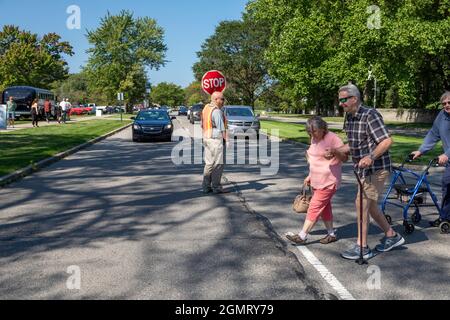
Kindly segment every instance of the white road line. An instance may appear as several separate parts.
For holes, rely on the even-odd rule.
[[[339,281],[323,264],[319,261],[311,251],[304,246],[297,246],[297,248],[314,268],[317,270],[324,279],[332,288],[336,290],[341,299],[346,300],[356,300],[352,295]]]

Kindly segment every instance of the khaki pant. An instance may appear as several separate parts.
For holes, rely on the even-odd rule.
[[[367,246],[367,236],[370,222],[370,218],[373,218],[380,228],[386,233],[391,228],[389,224],[380,209],[378,203],[378,201],[383,192],[386,180],[390,174],[388,170],[379,170],[371,175],[362,179],[363,187],[363,225],[362,236],[363,246]],[[358,188],[358,193],[356,201],[358,228],[358,239],[360,239],[360,210],[360,196],[359,185]]]
[[[212,188],[212,190],[221,190],[221,179],[224,167],[223,139],[222,138],[218,139],[203,139],[204,149],[204,155],[205,163],[203,179],[203,190],[208,190]]]
[[[383,193],[386,180],[390,175],[389,171],[385,170],[379,170],[369,176],[362,179],[364,193],[363,198],[363,202],[367,202],[367,200],[372,200],[378,202],[380,197]],[[358,188],[357,202],[359,201],[360,193]]]

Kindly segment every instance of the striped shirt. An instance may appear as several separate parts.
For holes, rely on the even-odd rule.
[[[347,135],[350,150],[354,164],[358,164],[361,159],[371,155],[379,144],[390,136],[380,113],[374,109],[368,108],[362,105],[361,104],[355,115],[348,113],[345,120],[344,129]],[[375,160],[372,166],[364,170],[358,168],[358,173],[367,177],[380,170],[386,170],[391,171],[391,160],[389,151],[386,151],[382,156]]]

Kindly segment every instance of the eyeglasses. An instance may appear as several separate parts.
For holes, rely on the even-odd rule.
[[[340,103],[345,103],[351,98],[355,96],[350,96],[343,98],[339,99]]]
[[[447,104],[448,105],[450,106],[450,101],[444,101],[443,103],[442,101],[442,105],[444,108]]]

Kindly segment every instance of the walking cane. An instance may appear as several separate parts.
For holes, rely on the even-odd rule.
[[[363,254],[363,243],[362,239],[363,227],[363,193],[364,191],[363,184],[359,175],[357,171],[357,168],[355,166],[354,173],[357,179],[359,185],[360,201],[360,211],[359,209],[360,223],[359,227],[360,231],[359,233],[360,249],[360,257],[355,262],[359,264],[359,265],[363,265],[368,264],[367,260],[364,259]]]

